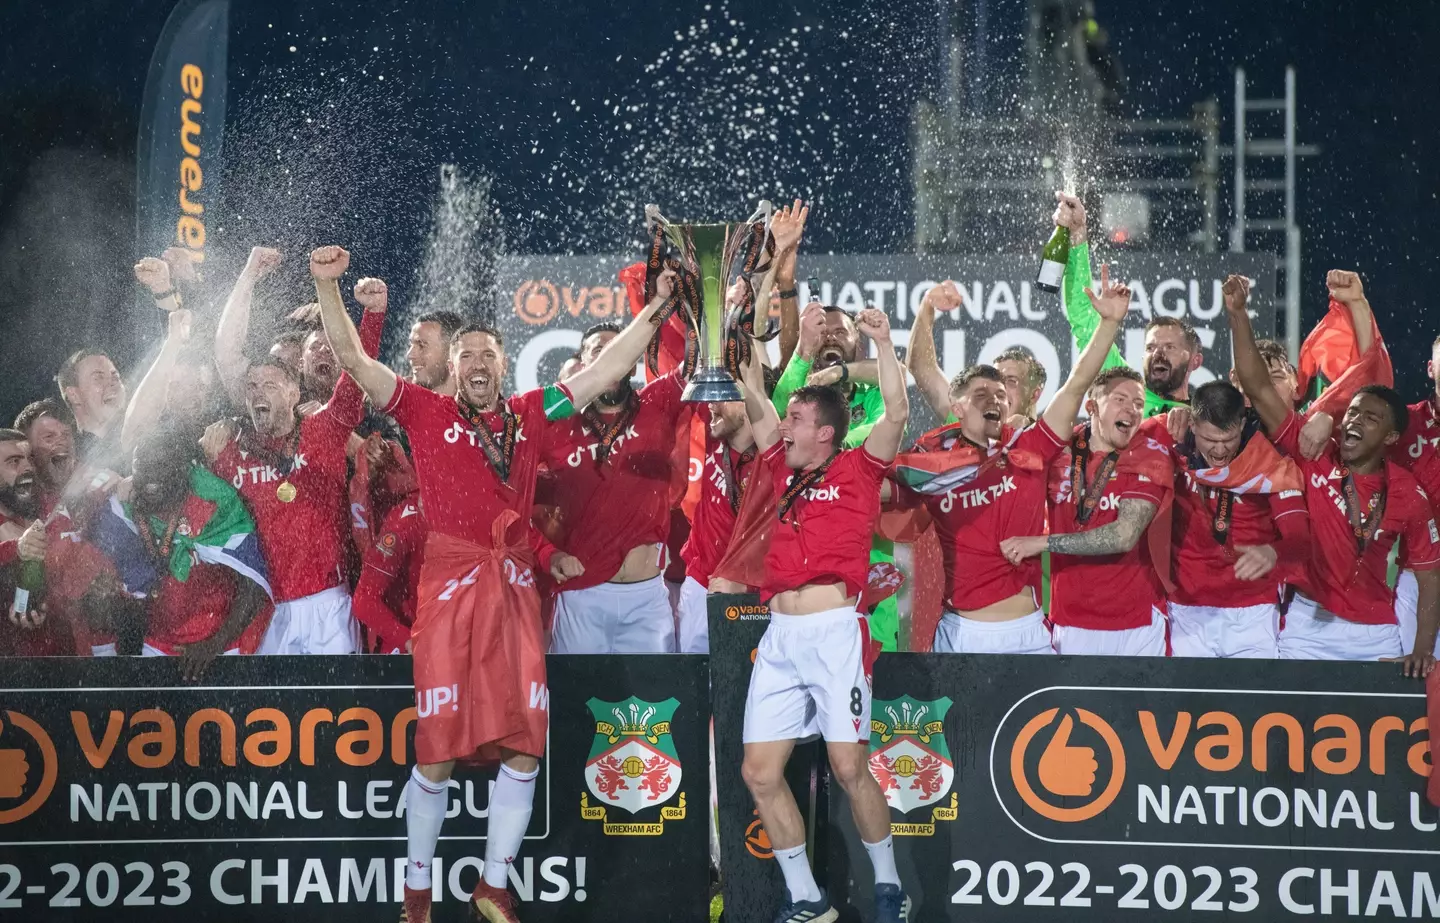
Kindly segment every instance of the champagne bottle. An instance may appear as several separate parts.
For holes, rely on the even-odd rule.
[[[1036,281],[1037,288],[1051,294],[1058,293],[1061,287],[1070,247],[1070,239],[1069,228],[1057,225],[1044,247],[1042,253],[1042,260]]]
[[[32,600],[38,604],[38,597],[44,586],[44,570],[42,561],[22,561],[11,609],[12,614],[16,616],[25,616],[30,611]]]

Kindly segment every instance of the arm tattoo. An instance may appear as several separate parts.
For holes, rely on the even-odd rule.
[[[1134,499],[1122,499],[1118,505],[1118,516],[1115,522],[1087,531],[1062,534],[1052,534],[1047,541],[1047,547],[1050,552],[1084,556],[1099,556],[1124,553],[1132,549],[1157,511],[1156,505],[1146,500]]]

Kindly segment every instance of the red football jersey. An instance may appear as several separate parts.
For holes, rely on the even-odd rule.
[[[1224,544],[1215,540],[1215,525],[1218,501],[1214,491],[1198,484],[1188,470],[1177,471],[1174,513],[1174,591],[1170,599],[1184,605],[1232,608],[1278,602],[1277,573],[1285,562],[1277,561],[1277,569],[1262,579],[1243,581],[1235,577],[1236,546],[1275,545],[1283,538],[1309,536],[1308,517],[1302,490],[1293,490],[1270,494],[1232,494],[1231,517]]]
[[[1025,589],[1037,589],[1042,575],[1040,558],[1027,559],[1019,568],[1009,563],[1000,551],[1000,541],[1012,537],[1042,534],[1045,530],[1046,467],[1069,444],[1041,419],[1019,431],[1007,431],[1008,441],[990,447],[988,454],[1024,452],[1037,456],[1047,465],[1038,470],[1020,468],[1012,463],[987,467],[970,483],[939,496],[922,497],[903,487],[906,503],[924,501],[939,536],[946,583],[945,607],[957,611],[975,611],[1011,597]]]
[[[215,474],[231,483],[243,498],[255,521],[258,538],[266,561],[275,602],[284,602],[308,596],[345,583],[346,550],[351,540],[347,447],[349,435],[364,417],[364,394],[348,374],[342,375],[327,406],[316,414],[302,419],[291,472],[283,476],[274,464],[246,449],[246,436],[238,434],[222,451],[212,467]],[[270,438],[247,434],[271,458],[283,455],[294,437]],[[295,492],[291,502],[283,502],[278,492],[287,482]]]
[[[514,510],[521,517],[507,529],[506,541],[511,545],[535,548],[541,569],[549,567],[548,555],[538,552],[538,533],[529,525],[546,415],[543,388],[509,398],[505,404],[518,420],[508,479],[502,480],[491,466],[455,397],[442,395],[401,379],[384,413],[391,415],[407,432],[428,528],[487,547],[491,545],[490,528],[504,509]],[[484,421],[497,440],[503,440],[505,425],[501,412],[484,413]]]
[[[675,453],[676,419],[681,410],[682,381],[674,371],[644,386],[638,393],[638,407],[632,420],[615,440],[607,460],[599,459],[600,441],[579,414],[549,425],[543,441],[545,464],[555,474],[552,499],[558,511],[559,547],[578,558],[586,568],[583,576],[565,582],[564,590],[582,589],[609,581],[619,570],[628,552],[643,544],[663,545],[668,539],[670,522],[670,495]]]
[[[1390,460],[1404,467],[1411,472],[1433,504],[1440,501],[1440,419],[1437,414],[1434,397],[1409,406],[1408,425],[1402,437],[1390,451]]]
[[[59,606],[46,602],[47,619],[38,629],[23,629],[10,623],[8,614],[14,598],[15,580],[19,574],[18,566],[13,569],[0,569],[0,614],[0,657],[21,656],[70,656],[76,653],[75,640],[69,620]],[[18,560],[18,538],[0,543],[0,562],[8,564]],[[29,526],[29,521],[17,518],[0,518],[0,523],[10,523],[17,536]],[[31,605],[38,605],[40,600],[33,600]]]
[[[703,586],[707,586],[715,568],[728,548],[735,525],[738,507],[744,487],[755,468],[755,449],[738,453],[726,443],[707,436],[706,451],[702,469],[700,495],[696,507],[689,537],[680,553],[686,564],[686,574]],[[727,473],[733,473],[738,485],[730,485]]]
[[[1379,491],[1385,490],[1385,506],[1379,528],[1362,553],[1348,515],[1337,443],[1332,440],[1318,460],[1310,461],[1299,454],[1298,445],[1301,419],[1292,412],[1274,439],[1276,446],[1291,454],[1303,472],[1313,539],[1313,551],[1303,576],[1295,581],[1298,589],[1326,609],[1350,621],[1362,624],[1395,624],[1394,610],[1394,591],[1387,584],[1387,561],[1391,548],[1402,535],[1404,540],[1401,566],[1425,571],[1440,567],[1440,539],[1428,496],[1409,472],[1394,463],[1386,462],[1382,473],[1352,476],[1361,509],[1370,510]]]
[[[783,520],[775,524],[765,563],[765,579],[760,591],[762,603],[778,593],[813,584],[844,583],[847,595],[858,597],[867,584],[872,536],[880,511],[880,486],[892,463],[875,458],[863,446],[839,452],[821,478],[796,498]],[[776,502],[782,498],[796,473],[784,464],[785,443],[779,441],[762,456],[772,480]]]
[[[369,632],[372,651],[379,653],[403,652],[415,617],[420,574],[423,563],[426,532],[425,520],[418,503],[412,501],[398,504],[386,515],[376,539],[365,552],[360,580],[355,589],[353,607],[356,616]]]
[[[1122,630],[1150,625],[1153,608],[1164,609],[1164,590],[1156,573],[1143,535],[1127,553],[1098,556],[1051,554],[1051,620],[1059,625],[1102,630]],[[1160,505],[1167,487],[1136,473],[1113,473],[1101,493],[1100,499],[1086,524],[1078,523],[1076,497],[1071,482],[1072,455],[1068,447],[1051,464],[1047,481],[1051,535],[1091,530],[1117,521],[1119,500],[1131,497]],[[1083,475],[1089,483],[1104,457],[1092,452]]]

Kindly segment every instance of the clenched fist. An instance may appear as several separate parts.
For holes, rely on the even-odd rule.
[[[264,247],[255,247],[251,250],[244,272],[256,279],[263,278],[276,268],[282,261],[282,254],[276,249]]]
[[[891,330],[889,319],[883,310],[872,308],[867,308],[860,311],[855,318],[855,323],[857,330],[878,344],[890,343]]]
[[[825,327],[825,310],[819,302],[813,301],[805,306],[800,315],[797,351],[802,358],[812,359],[819,347],[824,335]]]
[[[152,293],[157,294],[167,291],[171,288],[170,268],[162,259],[147,256],[134,265],[134,273],[137,280],[140,284],[146,286]]]
[[[354,292],[355,298],[363,307],[366,312],[375,313],[382,313],[386,311],[388,303],[388,286],[382,279],[366,277],[360,280],[355,287]]]
[[[947,312],[955,310],[961,307],[964,301],[963,294],[954,281],[947,280],[927,290],[922,302],[922,309],[928,307],[939,312]]]
[[[1242,314],[1246,313],[1251,283],[1246,276],[1231,274],[1227,278],[1222,287],[1222,294],[1226,311],[1232,315]]]
[[[43,522],[36,520],[27,528],[18,541],[17,551],[21,560],[32,562],[43,562],[46,557],[48,541],[46,529]]]
[[[1366,300],[1361,280],[1357,273],[1339,270],[1330,270],[1327,274],[1326,283],[1330,296],[1343,304],[1354,304]]]
[[[577,558],[564,552],[557,551],[552,557],[550,567],[551,576],[557,584],[562,584],[568,580],[582,576],[584,572],[584,566]]]
[[[323,246],[312,251],[310,259],[310,270],[313,277],[317,279],[330,280],[338,280],[348,270],[350,255],[347,251],[338,246]]]

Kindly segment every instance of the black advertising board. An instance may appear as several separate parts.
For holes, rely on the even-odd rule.
[[[298,906],[316,908],[323,919],[391,922],[397,917],[405,853],[402,793],[411,768],[415,700],[408,657],[256,657],[218,659],[198,686],[179,683],[177,663],[169,660],[5,660],[0,719],[0,919],[35,920],[236,921],[290,920]],[[527,921],[704,919],[707,901],[708,673],[704,656],[552,656],[549,660],[550,746],[542,765],[532,821],[511,876]],[[436,863],[436,919],[458,917],[482,866],[491,770],[457,770]]]
[[[915,902],[914,921],[1440,919],[1440,819],[1423,794],[1430,767],[1423,687],[1390,664],[1134,658],[1055,658],[886,654],[876,663],[870,765],[888,796],[902,877]],[[829,868],[832,893],[854,904],[842,919],[869,919],[870,869],[838,785],[832,790]]]

